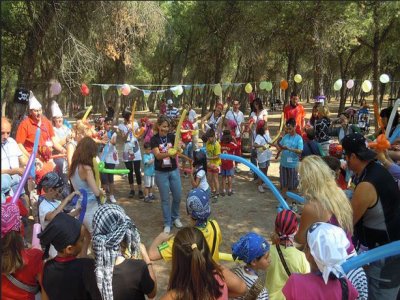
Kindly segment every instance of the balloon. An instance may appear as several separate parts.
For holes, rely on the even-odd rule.
[[[362,87],[361,85],[363,92],[367,93],[371,91],[372,87],[372,83],[368,80],[366,80],[362,83]]]
[[[93,157],[93,168],[95,177],[96,185],[99,189],[101,186],[100,178],[99,163],[96,157]],[[100,198],[100,203],[103,204],[105,203],[105,197],[103,194]]]
[[[396,241],[389,243],[364,252],[358,255],[353,257],[346,261],[341,265],[345,273],[347,273],[351,270],[355,269],[375,261],[400,254],[400,241]]]
[[[391,131],[394,119],[397,111],[400,104],[400,99],[397,99],[393,106],[393,108],[390,116],[388,122],[386,129],[386,137],[389,138],[389,135]]]
[[[86,121],[87,118],[89,114],[93,107],[92,105],[88,107],[87,110],[82,118],[82,121]]]
[[[129,85],[127,84],[123,84],[121,88],[121,92],[123,94],[121,95],[128,96],[131,91],[131,89]]]
[[[138,138],[141,136],[142,136],[142,135],[145,131],[145,127],[140,127],[137,134],[135,132],[134,135],[137,139]]]
[[[38,127],[35,134],[34,145],[32,153],[35,153],[35,158],[38,150],[39,141],[41,132],[41,131]],[[35,178],[36,173],[35,170],[35,164],[34,162],[31,168],[30,173],[31,178]]]
[[[82,195],[81,210],[79,217],[79,220],[82,224],[83,222],[84,216],[86,212],[87,204],[87,191],[84,189],[79,189],[79,191],[81,194]],[[71,203],[70,201],[71,206],[76,206],[77,203],[80,197],[81,196],[75,195],[71,201]]]
[[[338,79],[334,84],[334,89],[335,91],[339,91],[342,87],[342,79]]]
[[[285,123],[285,121],[284,112],[281,113],[280,125],[277,135],[272,139],[271,143],[275,143],[281,135],[282,131],[283,131],[283,127]]]
[[[130,170],[128,169],[106,169],[105,167],[105,163],[102,161],[98,163],[98,168],[100,173],[113,174],[118,174],[120,175],[129,174]]]
[[[287,192],[287,194],[286,192],[287,196],[298,202],[303,204],[305,203],[305,199],[299,195],[296,194],[292,192]]]
[[[88,96],[89,94],[89,89],[88,87],[84,82],[81,86],[81,94],[84,96]]]
[[[379,79],[381,83],[385,84],[389,82],[390,80],[389,76],[386,74],[382,74]]]
[[[369,148],[373,149],[379,152],[382,152],[390,148],[391,145],[385,134],[380,134],[376,139],[376,140],[377,141],[368,143]]]
[[[262,90],[266,90],[267,84],[267,82],[266,81],[262,81],[261,83],[260,81],[259,88]]]
[[[245,165],[251,169],[252,171],[258,175],[272,192],[277,199],[280,203],[280,204],[283,208],[288,210],[290,209],[288,205],[282,196],[277,189],[265,174],[258,168],[253,164],[247,160],[241,157],[233,155],[227,154],[220,154],[220,158],[223,159],[230,160],[241,163]]]
[[[42,250],[42,249],[39,238],[37,236],[41,231],[41,227],[40,223],[36,223],[33,225],[32,234],[32,244],[31,242],[32,247],[37,249]]]
[[[302,81],[302,76],[300,74],[296,74],[294,77],[294,81],[297,83],[301,83]]]
[[[104,162],[108,153],[109,149],[109,143],[108,143],[104,146],[102,155],[100,160],[102,161],[100,162]]]
[[[265,90],[267,91],[271,91],[273,86],[272,84],[273,83],[269,81],[266,83]]]
[[[221,98],[222,94],[222,88],[220,84],[218,84],[214,86],[214,93],[216,96],[220,96]]]
[[[176,132],[175,134],[174,149],[177,150],[179,149],[179,147],[181,139],[181,130],[182,124],[186,116],[188,110],[184,109],[181,116],[177,126]],[[172,154],[170,155],[174,155],[176,154]]]
[[[253,88],[251,84],[249,83],[247,83],[245,87],[245,91],[248,95],[249,94],[253,91]]]
[[[177,150],[173,148],[169,148],[168,150],[168,154],[171,156],[175,156],[177,154]]]
[[[347,81],[346,86],[349,90],[350,89],[353,88],[354,84],[354,80],[351,79]]]
[[[72,129],[72,126],[70,122],[65,118],[63,120],[63,126],[64,124],[67,128]]]
[[[280,87],[282,90],[286,90],[288,87],[288,82],[284,79],[280,81]]]
[[[229,261],[233,262],[234,260],[232,256],[232,254],[227,253],[219,252],[219,260]]]
[[[51,83],[50,90],[51,95],[50,97],[59,95],[61,92],[61,84],[57,81],[55,81]]]

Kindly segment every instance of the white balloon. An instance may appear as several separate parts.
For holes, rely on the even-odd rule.
[[[354,84],[354,80],[352,79],[351,79],[347,81],[346,86],[348,89],[349,89],[353,88]]]
[[[385,83],[384,84],[389,82],[390,80],[389,76],[387,74],[383,74],[379,77],[381,78],[379,79],[381,83]]]

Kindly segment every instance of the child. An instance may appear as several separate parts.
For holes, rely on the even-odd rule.
[[[303,158],[310,155],[314,155],[323,156],[325,155],[320,145],[315,140],[315,133],[314,129],[310,127],[310,128],[305,129],[305,131],[307,139],[305,140],[303,139],[304,142],[303,149],[301,156],[301,158]]]
[[[257,272],[258,270],[263,271],[267,270],[270,264],[269,250],[270,248],[269,242],[261,236],[253,232],[249,232],[232,245],[232,255],[235,260],[239,259],[245,262],[247,264],[234,268],[234,273],[244,280],[249,290],[249,294],[251,293],[253,297],[251,299],[265,300],[269,299],[267,291],[263,284],[259,285],[259,278]],[[244,299],[243,297],[234,299]]]
[[[305,250],[306,257],[310,264],[311,273],[305,274],[291,274],[282,291],[287,300],[296,299],[324,299],[328,300],[333,299],[357,299],[358,293],[352,284],[344,275],[341,264],[345,262],[347,257],[347,249],[349,245],[349,241],[343,229],[332,224],[317,222],[310,227],[307,232],[307,244]]]
[[[256,132],[256,136],[253,147],[257,150],[257,158],[259,167],[264,174],[267,175],[268,170],[270,163],[270,161],[272,154],[271,150],[269,149],[269,145],[272,141],[270,137],[267,123],[264,119],[257,122]],[[265,191],[262,184],[262,180],[258,177],[258,191],[263,194]]]
[[[84,228],[78,220],[64,213],[58,213],[48,225],[45,230],[38,235],[42,246],[46,248],[44,258],[47,258],[50,245],[53,245],[57,251],[57,255],[54,259],[48,260],[45,264],[43,271],[43,286],[46,293],[50,299],[89,299],[93,300],[102,298],[97,285],[95,273],[95,263],[93,259],[87,258],[76,258],[81,251],[84,237]]]
[[[193,163],[194,171],[191,175],[191,182],[192,188],[197,188],[201,189],[206,192],[209,198],[211,198],[211,190],[207,180],[207,160],[206,155],[203,151],[199,150],[197,150],[193,152]]]
[[[145,128],[145,130],[143,136],[144,137],[143,139],[145,143],[148,142],[150,143],[151,137],[154,135],[153,130],[153,123],[146,117],[140,119],[141,126]]]
[[[234,173],[234,164],[232,160],[221,160],[222,185],[222,189],[221,196],[225,196],[226,190],[226,181],[228,186],[228,196],[231,196],[233,193],[232,188],[232,184]],[[238,145],[233,141],[233,137],[230,130],[224,130],[221,139],[221,152],[229,154],[234,155],[237,149]]]
[[[207,133],[207,141],[206,146],[208,165],[208,170],[207,170],[210,175],[211,191],[213,199],[214,198],[213,202],[216,203],[218,199],[219,193],[218,194],[219,188],[219,181],[218,176],[221,163],[221,159],[218,157],[221,153],[221,148],[219,143],[216,139],[216,137],[214,129],[209,129]]]
[[[144,167],[144,183],[145,187],[144,196],[145,194],[144,201],[147,202],[151,202],[156,199],[152,192],[152,188],[154,184],[155,176],[155,169],[154,162],[155,158],[153,152],[152,154],[151,145],[149,142],[145,142],[144,145],[144,149],[145,153],[143,157]]]
[[[293,240],[298,228],[298,222],[295,213],[290,210],[283,210],[277,214],[275,222],[275,231],[272,239],[272,244],[270,251],[271,264],[267,271],[266,281],[265,285],[268,290],[270,299],[273,300],[285,300],[284,296],[282,293],[282,289],[291,273],[310,273],[310,266],[303,252],[294,247]]]
[[[184,145],[184,150],[183,154],[189,157],[190,158],[192,158],[193,151],[192,136],[192,132],[194,128],[192,124],[189,120],[188,118],[188,114],[187,114],[184,121],[182,122],[181,131],[181,138]],[[182,167],[184,171],[184,176],[186,177],[188,176],[186,171],[185,170],[187,159],[183,159]]]

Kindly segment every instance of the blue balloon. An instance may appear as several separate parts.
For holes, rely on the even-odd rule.
[[[280,205],[283,209],[290,210],[289,206],[278,190],[265,174],[258,168],[253,164],[247,160],[241,157],[229,154],[220,154],[220,159],[231,160],[237,162],[242,163],[248,167],[255,173],[256,173],[258,177],[262,179],[262,180],[272,192],[276,198],[280,203]]]
[[[35,135],[34,144],[32,152],[32,154],[30,154],[35,156],[34,161],[35,159],[37,154],[39,143],[40,136],[41,132],[41,129],[39,128],[37,128]],[[36,174],[35,162],[33,162],[33,163],[30,170],[30,177],[34,179]]]
[[[348,273],[349,271],[360,267],[375,261],[396,255],[400,255],[400,241],[396,241],[364,252],[357,256],[351,258],[342,264],[342,267],[345,273]]]
[[[63,120],[63,124],[70,129],[72,128],[72,126],[70,122],[65,118]]]
[[[292,199],[298,202],[303,204],[305,203],[305,199],[299,195],[292,192],[287,192],[286,195]]]
[[[102,155],[100,160],[102,161],[100,162],[105,162],[105,160],[109,150],[109,143],[107,143],[104,148],[103,151]]]
[[[84,189],[79,189],[80,193],[82,194],[81,211],[79,216],[79,220],[82,224],[86,212],[87,204],[87,191]],[[77,196],[76,194],[71,201],[70,203],[73,207],[74,206],[76,205],[79,198],[78,194]]]

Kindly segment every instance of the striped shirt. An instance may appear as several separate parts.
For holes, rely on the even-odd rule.
[[[249,274],[244,270],[244,266],[240,266],[233,269],[233,272],[238,276],[244,280],[248,289],[250,290],[250,289],[257,280],[258,279],[258,275],[254,274]],[[261,290],[261,291],[256,299],[259,300],[269,300],[269,296],[267,291],[265,287]],[[244,295],[242,297],[238,297],[233,299],[240,300],[244,299]]]
[[[167,108],[166,115],[167,117],[172,118],[178,118],[180,116],[179,109],[175,107],[171,108]]]

